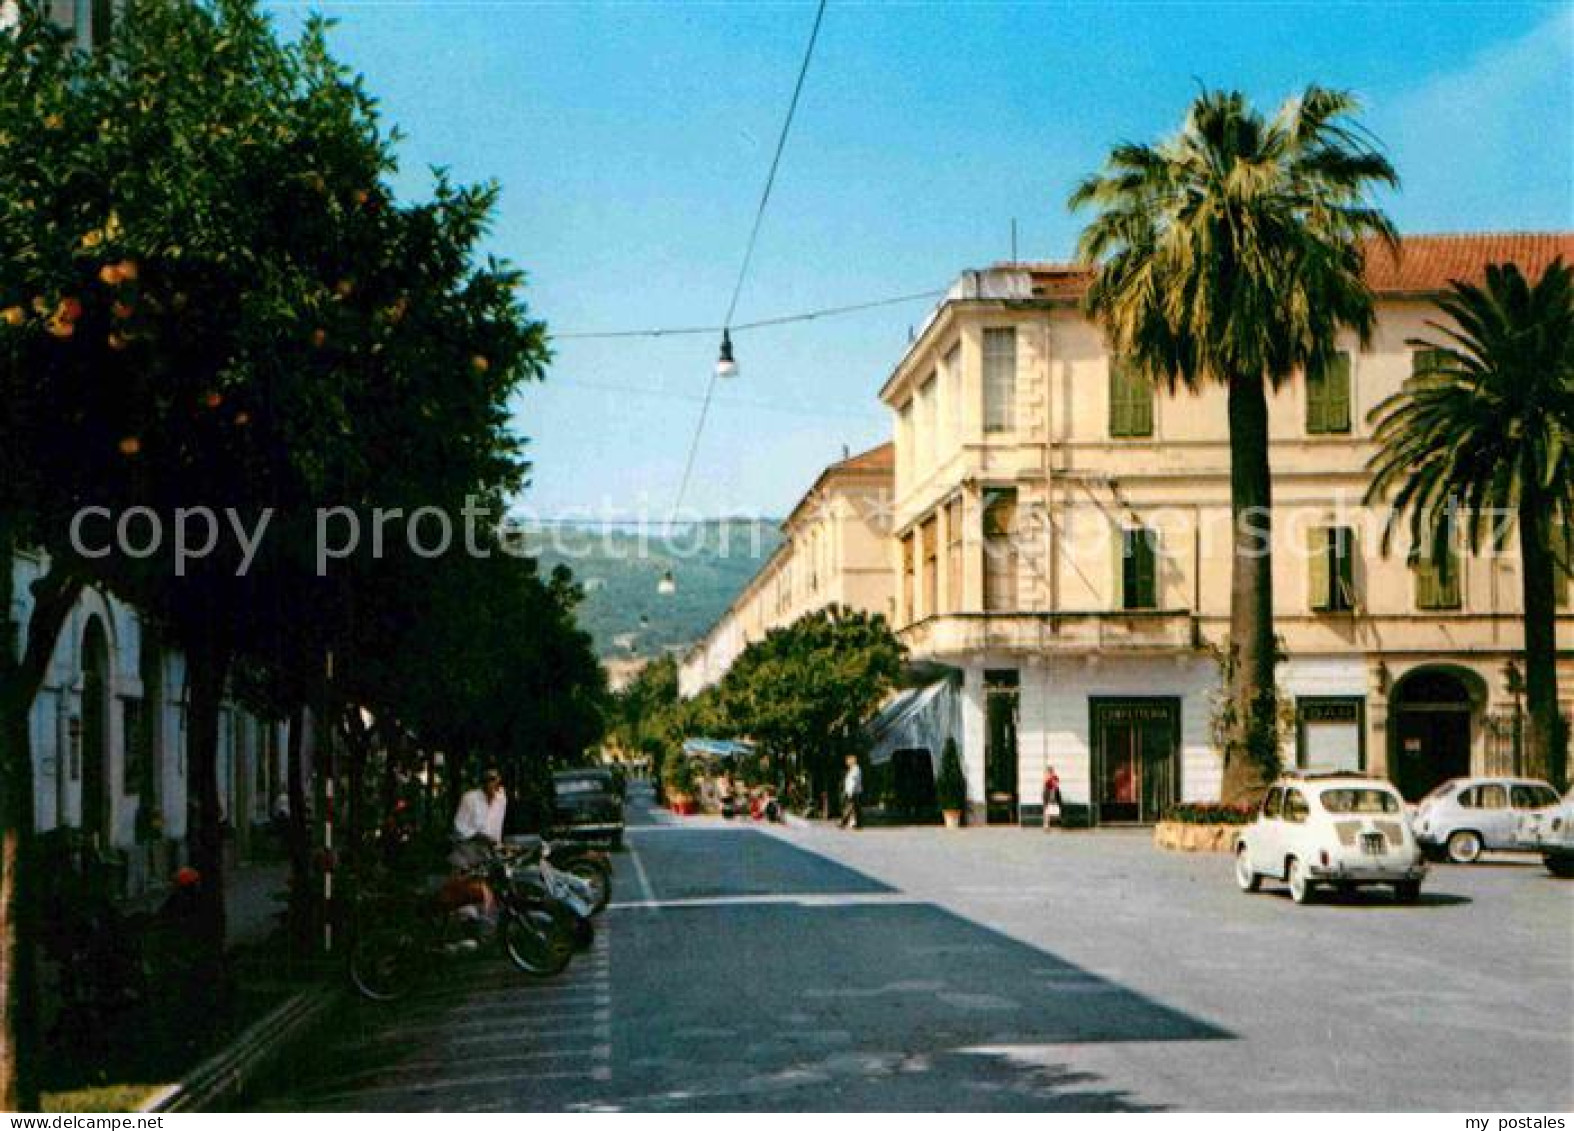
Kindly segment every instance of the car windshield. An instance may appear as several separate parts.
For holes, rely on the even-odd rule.
[[[604,792],[606,787],[600,779],[587,777],[580,778],[560,778],[555,781],[555,791],[559,795],[586,794]]]
[[[1329,813],[1397,813],[1400,809],[1399,799],[1391,793],[1383,790],[1367,788],[1326,789],[1321,796],[1323,806]]]

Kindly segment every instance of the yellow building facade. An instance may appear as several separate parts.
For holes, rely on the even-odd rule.
[[[890,616],[895,612],[889,545],[894,486],[894,446],[889,443],[846,458],[825,469],[783,522],[783,541],[706,635],[683,658],[679,666],[679,691],[687,699],[719,681],[747,646],[804,615],[834,605]]]
[[[1055,768],[1066,800],[1098,823],[1150,821],[1175,801],[1217,799],[1222,767],[1209,733],[1219,673],[1214,651],[1227,635],[1232,552],[1226,407],[1223,389],[1171,394],[1154,390],[1110,355],[1100,329],[1081,312],[1088,274],[1068,265],[1012,265],[965,273],[936,308],[879,394],[895,417],[895,504],[889,548],[895,622],[914,659],[937,661],[961,672],[960,744],[975,814],[1006,823],[1036,817],[1044,772]],[[1354,768],[1391,777],[1412,797],[1451,775],[1513,769],[1521,644],[1517,552],[1462,554],[1451,571],[1414,565],[1402,532],[1383,553],[1384,510],[1363,505],[1373,447],[1368,413],[1412,374],[1420,338],[1436,340],[1434,300],[1452,278],[1479,280],[1488,262],[1514,261],[1533,276],[1557,255],[1574,262],[1574,233],[1410,237],[1398,257],[1374,252],[1367,270],[1379,303],[1376,332],[1365,346],[1349,335],[1326,373],[1296,375],[1270,396],[1275,616],[1287,655],[1278,677],[1295,715],[1284,761],[1309,768]],[[1574,647],[1574,622],[1559,618],[1559,647]]]

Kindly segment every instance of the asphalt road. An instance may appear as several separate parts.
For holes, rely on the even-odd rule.
[[[461,964],[411,1004],[351,1007],[253,1101],[259,1110],[849,1110],[1569,1110],[1574,1104],[1574,890],[1526,860],[1435,870],[1419,906],[1397,907],[1374,896],[1296,908],[1280,890],[1245,897],[1233,888],[1227,857],[1157,854],[1143,833],[907,830],[760,829],[704,820],[668,821],[636,801],[628,849],[618,857],[616,895],[592,951],[554,982],[530,982],[491,958]]]

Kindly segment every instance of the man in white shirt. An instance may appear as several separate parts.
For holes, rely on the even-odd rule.
[[[479,864],[502,839],[507,806],[507,796],[498,771],[489,767],[483,774],[481,786],[470,790],[462,795],[453,823],[453,836],[456,844],[449,862],[459,871]]]
[[[859,828],[861,823],[860,807],[862,790],[862,774],[857,757],[850,754],[846,757],[847,770],[843,782],[843,808],[841,822],[843,828]]]

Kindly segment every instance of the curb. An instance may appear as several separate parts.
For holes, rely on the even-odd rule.
[[[315,1026],[341,999],[344,991],[334,987],[318,985],[299,991],[238,1035],[230,1044],[189,1072],[182,1080],[155,1094],[137,1110],[144,1113],[171,1113],[209,1111],[238,1094],[288,1046]]]

